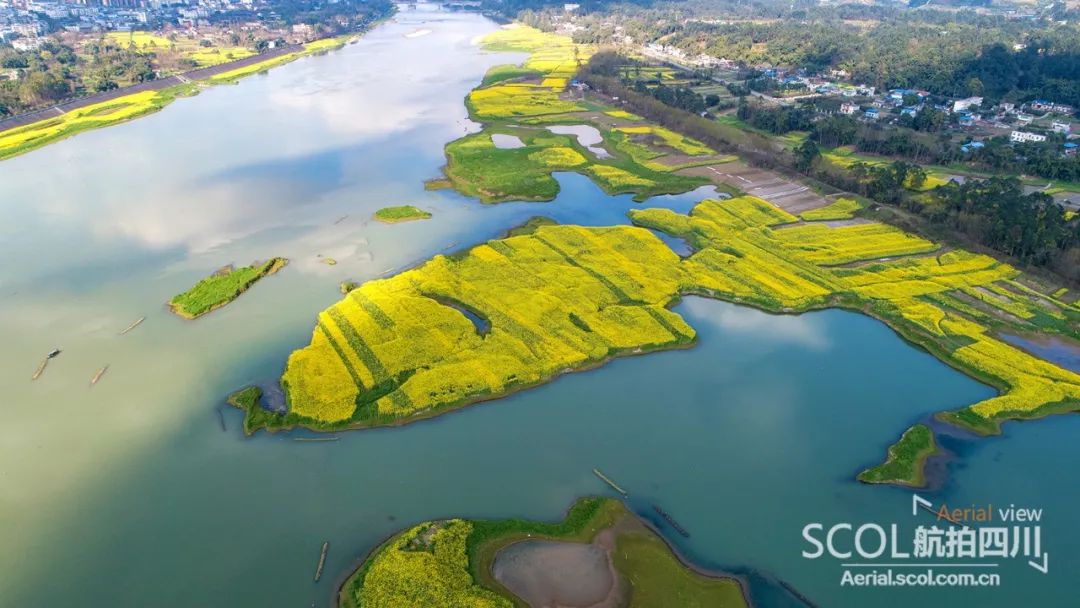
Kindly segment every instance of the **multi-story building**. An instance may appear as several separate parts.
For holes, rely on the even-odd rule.
[[[973,107],[982,105],[983,97],[971,97],[953,101],[952,112],[956,113],[968,110]]]
[[[1013,130],[1010,135],[1010,141],[1014,143],[1035,143],[1047,141],[1047,137],[1046,135],[1025,131]]]

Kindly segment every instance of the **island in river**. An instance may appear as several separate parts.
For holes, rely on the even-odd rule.
[[[997,340],[995,331],[1032,329],[1078,337],[1080,310],[1032,287],[1016,269],[991,257],[946,248],[887,225],[863,220],[835,222],[801,219],[777,205],[750,195],[701,202],[688,216],[657,208],[630,212],[633,227],[540,226],[530,233],[487,242],[452,256],[437,256],[415,269],[358,286],[321,314],[309,345],[290,355],[282,380],[287,411],[248,410],[247,430],[301,427],[329,430],[403,424],[541,384],[563,373],[593,368],[615,357],[693,345],[696,333],[671,307],[684,295],[700,295],[754,306],[773,313],[793,313],[829,307],[856,310],[883,320],[901,335],[951,365],[1001,390],[1000,395],[939,417],[981,434],[997,433],[1002,420],[1030,418],[1080,408],[1080,376]],[[676,171],[731,163],[699,143],[596,103],[569,98],[563,91],[576,66],[574,46],[564,38],[521,27],[502,29],[487,40],[492,47],[531,52],[524,68],[543,75],[488,79],[466,99],[471,115],[485,124],[484,131],[447,144],[447,184],[486,202],[554,197],[552,171],[569,170],[586,174],[607,191],[644,195],[695,188],[704,178],[689,179]],[[599,130],[608,152],[603,158],[570,136],[548,132],[546,125],[586,122]],[[865,481],[919,481],[924,457],[894,459],[889,467],[908,466],[906,475],[866,473]],[[519,147],[495,147],[492,134],[509,131],[524,143]],[[690,254],[683,258],[656,235],[689,243]]]
[[[276,257],[269,260],[238,268],[227,266],[195,284],[192,288],[172,298],[169,304],[170,309],[178,315],[187,319],[194,319],[220,308],[233,301],[262,278],[276,273],[288,263],[288,259]]]
[[[385,223],[396,223],[419,220],[428,219],[433,215],[429,212],[410,205],[401,205],[381,208],[374,213],[374,218]]]
[[[616,499],[583,498],[572,506],[564,521],[553,524],[516,519],[496,521],[454,519],[421,523],[396,534],[374,550],[340,588],[339,608],[396,608],[402,606],[485,606],[493,608],[524,606],[574,606],[600,608],[646,608],[675,604],[685,608],[744,608],[748,605],[741,581],[729,576],[712,576],[687,566],[661,537]]]

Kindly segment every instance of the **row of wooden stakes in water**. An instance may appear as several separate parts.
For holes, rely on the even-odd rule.
[[[45,356],[32,375],[32,380],[37,380],[44,372],[50,360],[56,358],[61,352],[60,348],[55,348]],[[90,385],[93,386],[99,381],[109,368],[107,363],[93,375],[90,381]],[[145,316],[141,317],[119,333],[119,335],[124,335],[139,326],[145,320]]]

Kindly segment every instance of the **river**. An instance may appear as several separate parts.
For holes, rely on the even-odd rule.
[[[1080,530],[1065,519],[1080,499],[1080,472],[1063,464],[1079,457],[1077,416],[1007,426],[1003,439],[946,439],[954,458],[943,487],[924,494],[934,502],[1015,504],[1045,508],[1043,543],[1053,560],[1046,576],[1015,560],[1002,570],[1005,586],[995,590],[855,590],[841,588],[839,561],[802,559],[801,527],[810,522],[910,522],[910,492],[854,483],[854,473],[878,460],[903,429],[932,412],[985,399],[992,392],[909,345],[878,321],[840,310],[782,317],[691,297],[677,308],[700,333],[695,349],[625,359],[524,393],[407,427],[342,433],[338,442],[296,442],[293,434],[242,436],[240,412],[220,409],[228,392],[250,383],[273,383],[290,351],[307,344],[317,312],[337,300],[340,280],[364,280],[491,237],[537,213],[592,226],[624,222],[629,196],[608,197],[581,175],[559,175],[563,190],[556,202],[485,206],[450,192],[425,192],[422,181],[438,175],[444,144],[471,129],[461,100],[491,65],[522,60],[521,55],[481,52],[472,41],[497,26],[482,17],[419,5],[338,52],[304,59],[230,86],[213,87],[147,118],[76,137],[0,164],[0,384],[6,388],[0,437],[0,606],[327,606],[336,585],[365,553],[392,532],[417,521],[450,516],[559,518],[576,496],[609,492],[590,472],[597,466],[632,492],[632,506],[645,514],[656,501],[693,534],[668,537],[699,565],[747,574],[757,603],[764,607],[798,605],[776,582],[782,580],[822,606],[954,605],[961,600],[982,606],[1069,605],[1080,548]],[[281,255],[293,262],[222,310],[190,323],[170,314],[163,303],[218,267]],[[369,220],[376,208],[409,203],[434,212],[433,220],[389,226]],[[685,212],[709,190],[644,202]],[[54,347],[63,350],[37,381],[29,380],[39,360]],[[331,543],[322,582],[311,582],[323,540]],[[123,337],[117,333],[143,315],[147,321]],[[89,379],[106,363],[109,370],[93,388]],[[431,35],[406,37],[421,27]]]

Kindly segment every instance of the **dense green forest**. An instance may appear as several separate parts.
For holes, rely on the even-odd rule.
[[[846,71],[854,81],[883,88],[915,88],[946,96],[982,95],[991,100],[1024,101],[1041,97],[1080,107],[1080,27],[1074,24],[1077,14],[1064,12],[1062,7],[1040,13],[1037,18],[1017,19],[978,14],[972,11],[915,10],[895,7],[852,5],[819,7],[800,2],[764,2],[745,3],[721,2],[665,2],[647,6],[601,4],[574,19],[576,40],[604,44],[625,42],[627,36],[637,44],[656,43],[678,48],[693,56],[703,53],[747,65],[801,68],[811,72]],[[566,18],[560,9],[520,9],[519,16],[528,23],[548,30]],[[520,0],[525,6],[537,3]]]

